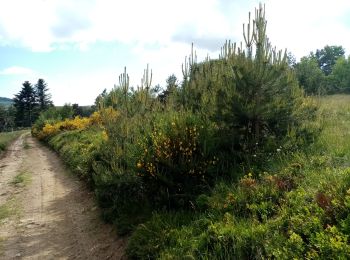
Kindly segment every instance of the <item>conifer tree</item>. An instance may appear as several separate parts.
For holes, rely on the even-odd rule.
[[[47,87],[47,83],[43,80],[45,79],[38,79],[38,80],[35,86],[35,90],[37,99],[38,107],[39,111],[41,112],[49,108],[49,107],[53,105],[53,103],[51,100],[51,94],[47,93],[49,89]]]
[[[23,84],[22,90],[17,94],[15,96],[14,101],[14,105],[16,109],[16,113],[15,120],[17,125],[22,127],[26,127],[31,126],[31,125],[35,120],[35,110],[38,105],[36,101],[36,95],[34,89],[29,81],[25,81]]]
[[[186,102],[185,106],[216,122],[219,128],[220,135],[221,149],[239,156],[253,155],[257,150],[274,149],[284,141],[292,128],[300,129],[306,117],[314,115],[311,108],[309,115],[299,108],[304,101],[303,93],[299,86],[296,78],[289,65],[286,52],[278,51],[271,46],[266,34],[265,8],[261,5],[255,11],[255,16],[252,21],[250,13],[248,24],[243,25],[243,31],[244,43],[238,44],[227,41],[222,48],[220,57],[216,60],[208,59],[201,63],[189,62],[185,65],[183,90]],[[306,104],[303,109],[307,108]]]

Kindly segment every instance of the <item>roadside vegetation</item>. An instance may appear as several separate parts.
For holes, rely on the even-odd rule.
[[[335,78],[331,69],[339,63],[321,61],[321,69],[315,59],[322,59],[322,51],[317,52],[314,60],[304,66],[296,66],[287,54],[274,49],[267,39],[264,8],[260,6],[244,28],[244,47],[226,41],[218,59],[197,62],[194,49],[183,64],[183,80],[180,84],[174,75],[169,76],[165,90],[152,86],[152,72],[146,67],[140,86],[135,89],[129,86],[129,77],[125,69],[119,78],[119,84],[109,93],[105,91],[96,98],[96,111],[88,117],[66,115],[63,110],[52,107],[41,113],[32,128],[32,134],[58,152],[72,171],[86,181],[94,191],[105,221],[115,224],[120,234],[129,236],[127,255],[132,259],[208,259],[264,259],[268,258],[346,259],[350,252],[350,166],[349,162],[350,142],[350,97],[345,95],[322,96],[324,88],[315,90],[317,79],[309,79],[301,84],[306,74],[302,69],[319,68],[328,82]]]
[[[16,139],[22,134],[25,133],[25,130],[21,130],[23,131],[5,132],[0,133],[0,155],[6,150],[10,143],[14,141]]]

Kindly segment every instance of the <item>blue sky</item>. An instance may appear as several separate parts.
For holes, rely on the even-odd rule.
[[[174,72],[181,80],[181,64],[189,53],[193,42],[200,61],[208,54],[213,58],[218,57],[218,51],[226,39],[238,42],[242,41],[242,24],[247,22],[248,12],[259,6],[259,1],[251,0],[150,0],[146,1],[136,0],[0,0],[0,96],[10,97],[19,92],[25,79],[35,84],[38,78],[44,78],[47,82],[55,104],[76,103],[83,105],[93,104],[95,97],[105,89],[110,90],[118,81],[118,77],[125,65],[133,86],[137,87],[141,79],[144,68],[149,64],[153,71],[153,84],[165,85],[166,77]],[[298,58],[327,45],[342,45],[349,55],[350,47],[350,0],[339,0],[331,2],[327,0],[266,0],[267,33],[271,42],[279,49],[287,48]]]

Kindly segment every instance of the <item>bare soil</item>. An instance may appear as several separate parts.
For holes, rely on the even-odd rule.
[[[0,220],[0,259],[124,259],[125,240],[118,237],[113,227],[102,222],[99,217],[99,211],[91,193],[80,180],[70,174],[64,167],[62,162],[55,153],[41,144],[27,133],[19,137],[10,147],[6,154],[0,161],[0,205],[8,205],[10,215]],[[19,173],[26,177],[18,183],[13,182]]]

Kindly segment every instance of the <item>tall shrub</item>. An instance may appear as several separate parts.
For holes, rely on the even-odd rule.
[[[307,121],[315,115],[316,106],[309,100],[304,98],[304,93],[298,85],[295,75],[289,66],[286,52],[278,51],[271,46],[266,34],[265,10],[261,4],[255,12],[255,17],[252,21],[249,13],[249,23],[243,26],[244,46],[226,42],[222,49],[219,59],[215,60],[207,60],[202,63],[197,64],[192,54],[184,67],[184,81],[182,89],[182,101],[185,106],[217,123],[221,146],[221,151],[231,155],[227,158],[232,162],[234,157],[239,161],[257,158],[266,158],[266,153],[270,153],[284,146],[286,139],[291,138],[302,139],[309,135],[304,125]]]

